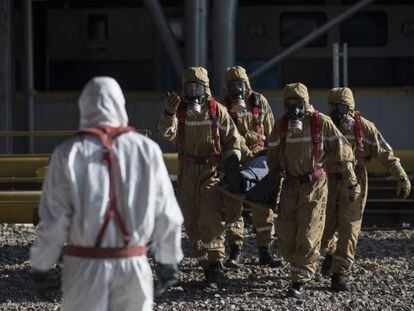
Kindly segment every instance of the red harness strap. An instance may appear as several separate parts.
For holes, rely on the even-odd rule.
[[[96,240],[95,247],[99,249],[106,231],[109,224],[110,220],[114,218],[118,227],[122,234],[122,238],[126,247],[131,239],[131,235],[126,227],[125,223],[119,211],[116,206],[117,204],[115,189],[115,182],[114,177],[117,164],[117,159],[112,149],[112,145],[116,138],[122,134],[133,131],[135,131],[135,129],[131,127],[119,127],[115,128],[111,127],[103,127],[101,128],[90,128],[80,131],[79,134],[89,134],[97,136],[100,140],[104,148],[104,152],[102,160],[103,163],[107,164],[109,173],[110,185],[109,200],[110,198],[110,205],[105,215],[104,221]]]
[[[263,136],[263,109],[260,104],[259,101],[259,94],[252,91],[251,95],[249,97],[249,101],[251,109],[251,111],[257,135],[257,143],[253,146],[255,147],[257,146],[264,147]]]
[[[320,120],[320,115],[318,111],[315,111],[311,116],[311,134],[314,147],[314,158],[313,163],[314,171],[318,170],[317,169],[317,165],[319,157],[319,145],[321,142],[321,134],[319,122]]]
[[[364,141],[364,133],[362,125],[361,115],[359,111],[355,111],[354,116],[355,123],[354,126],[354,133],[356,145],[356,157],[358,166],[362,166],[364,165],[363,161],[364,147],[363,139]]]
[[[214,143],[215,155],[221,155],[221,150],[220,137],[218,131],[218,109],[217,104],[214,98],[211,98],[209,104],[209,115],[211,122],[211,133]],[[185,124],[187,109],[187,105],[183,100],[180,104],[178,111],[178,122],[179,142],[179,146],[180,154],[184,154],[185,144]]]
[[[215,147],[215,154],[217,155],[221,154],[221,148],[220,139],[218,131],[218,111],[217,104],[214,98],[211,98],[210,102],[209,113],[210,118],[212,122],[211,128],[211,132]]]

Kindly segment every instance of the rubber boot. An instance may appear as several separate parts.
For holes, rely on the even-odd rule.
[[[268,247],[259,246],[258,248],[259,260],[259,264],[262,265],[267,265],[274,268],[281,267],[282,265],[282,261],[278,259],[277,258],[276,256],[272,254],[270,248]]]
[[[235,245],[230,245],[229,257],[226,263],[226,267],[231,268],[239,268],[243,267],[242,258],[242,246],[234,244]]]
[[[330,271],[332,263],[333,256],[328,254],[327,253],[321,267],[321,274],[326,277],[329,277],[331,275],[331,271]]]
[[[287,295],[287,297],[292,297],[300,300],[303,299],[305,292],[305,287],[303,283],[299,283],[295,282],[296,283],[292,283],[292,284],[289,288]]]
[[[225,278],[224,271],[224,267],[222,262],[210,262],[207,267],[205,271],[205,277],[206,279],[205,286],[209,288],[217,289],[223,286],[224,284]]]
[[[337,273],[334,273],[332,276],[331,289],[336,292],[349,291],[350,289],[350,288],[347,281],[345,276]]]

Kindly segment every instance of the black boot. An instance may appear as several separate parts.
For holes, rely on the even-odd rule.
[[[328,254],[327,253],[321,267],[321,274],[326,277],[329,277],[331,275],[331,271],[330,271],[332,263],[333,256]]]
[[[240,268],[243,266],[242,259],[242,246],[234,244],[235,245],[230,245],[229,257],[226,263],[226,267],[231,268]]]
[[[276,258],[271,252],[270,248],[261,246],[258,247],[259,260],[259,264],[262,265],[267,265],[271,267],[277,268],[282,266],[282,261]]]
[[[305,291],[305,287],[303,283],[300,283],[294,282],[289,288],[287,295],[287,297],[292,297],[298,299],[303,299]]]
[[[223,286],[225,278],[224,271],[223,273],[224,267],[222,262],[210,262],[207,267],[205,271],[206,284],[205,285],[210,288],[217,289]]]
[[[345,276],[337,273],[334,273],[332,276],[331,289],[336,292],[347,291],[351,290],[350,289]]]

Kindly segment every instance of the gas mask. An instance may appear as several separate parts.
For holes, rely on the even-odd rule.
[[[336,125],[341,128],[345,130],[351,130],[353,127],[355,123],[354,119],[348,114],[349,112],[349,106],[342,104],[329,103],[330,116],[335,124]]]
[[[291,132],[298,132],[302,131],[303,127],[303,124],[301,120],[305,115],[305,108],[302,102],[299,98],[288,98],[285,103],[286,111],[287,111],[288,123],[288,131]]]
[[[201,111],[201,105],[205,96],[206,92],[205,86],[200,83],[194,82],[187,82],[184,87],[184,100],[187,104],[187,115],[190,116],[200,115]]]
[[[241,79],[236,79],[234,80],[230,80],[227,84],[227,91],[232,100],[236,100],[245,99],[247,92],[247,85],[245,81]]]

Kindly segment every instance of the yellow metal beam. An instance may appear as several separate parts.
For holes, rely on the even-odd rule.
[[[11,181],[10,178],[35,178],[40,178],[44,175],[50,155],[0,155],[0,182]],[[403,166],[407,172],[414,173],[414,150],[397,150],[396,154],[401,160]],[[176,153],[164,153],[164,160],[169,173],[172,175],[177,175],[178,171],[178,157]],[[387,173],[385,169],[377,159],[373,159],[367,166],[369,173]],[[20,181],[16,179],[16,183]]]
[[[36,220],[37,216],[37,207],[38,207],[41,195],[41,191],[0,191],[0,223],[32,223]]]
[[[164,153],[163,155],[164,161],[166,165],[168,171],[170,175],[177,175],[178,173],[178,154],[176,153]]]
[[[41,183],[43,181],[44,171],[50,155],[28,155],[6,156],[2,155],[0,158],[0,183],[37,182]],[[37,213],[37,209],[42,191],[0,191],[0,222],[19,223],[32,223]],[[401,159],[402,164],[407,171],[413,173],[414,171],[414,151],[403,150],[405,151],[396,151],[396,153]],[[176,153],[164,153],[164,160],[167,168],[170,175],[177,175],[178,171],[178,157]],[[386,173],[385,169],[376,159],[368,164],[368,171],[371,173]]]

